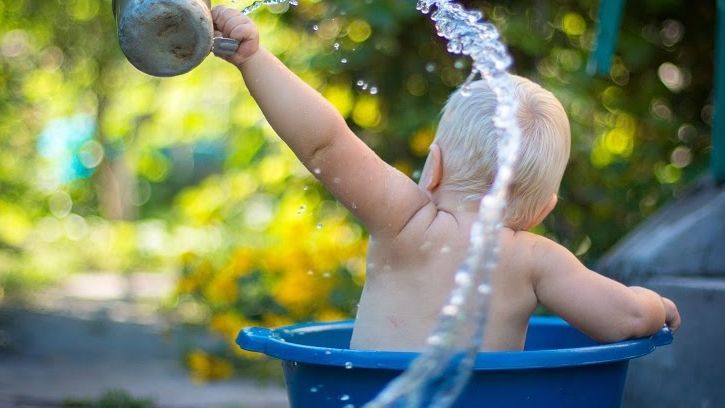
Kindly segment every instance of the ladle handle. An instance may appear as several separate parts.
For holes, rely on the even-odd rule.
[[[216,55],[222,57],[228,57],[233,55],[239,47],[240,43],[239,41],[233,39],[221,37],[214,37],[213,39],[212,52]]]

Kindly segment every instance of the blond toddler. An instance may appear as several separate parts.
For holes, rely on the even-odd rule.
[[[482,81],[473,84],[470,97],[455,91],[445,108],[418,184],[383,161],[351,131],[335,108],[267,51],[259,46],[259,34],[251,19],[232,9],[217,6],[212,12],[216,33],[242,42],[235,54],[225,58],[239,69],[250,92],[277,133],[332,194],[364,224],[370,235],[367,256],[367,274],[351,341],[351,348],[382,350],[422,350],[453,287],[453,275],[467,252],[471,227],[476,218],[479,201],[489,188],[496,170],[496,140],[492,121],[497,99]],[[653,334],[665,324],[676,330],[681,322],[675,303],[643,287],[628,287],[585,268],[569,250],[544,237],[528,232],[548,215],[556,205],[559,185],[569,158],[570,132],[567,116],[558,100],[549,92],[525,78],[511,76],[519,106],[517,117],[522,132],[522,148],[515,169],[504,219],[499,265],[491,277],[492,290],[483,350],[522,350],[525,341],[528,319],[540,303],[595,340],[608,342]]]

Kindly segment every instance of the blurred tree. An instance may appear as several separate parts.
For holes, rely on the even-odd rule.
[[[480,9],[497,24],[515,59],[514,71],[538,82],[561,98],[572,122],[573,154],[561,191],[562,202],[540,230],[574,250],[587,262],[592,262],[625,233],[705,171],[710,143],[712,104],[714,2],[686,5],[681,2],[629,2],[624,14],[619,50],[608,79],[591,78],[586,72],[586,60],[593,45],[597,2],[585,1],[490,2],[462,1],[465,6]],[[321,20],[334,19],[344,25],[358,18],[370,23],[372,35],[361,45],[350,40],[349,30],[342,30],[342,37],[328,40],[341,43],[340,54],[349,54],[348,64],[339,64],[339,55],[320,55],[314,60],[318,67],[331,73],[327,81],[354,82],[357,78],[379,84],[379,119],[372,128],[352,118],[351,123],[386,160],[408,170],[420,169],[444,99],[468,74],[469,61],[447,54],[430,21],[414,13],[406,2],[375,1],[371,4],[335,2]],[[311,17],[299,12],[284,16],[301,29],[309,24]]]
[[[338,318],[352,314],[364,273],[364,231],[320,187],[268,127],[233,66],[211,57],[191,73],[170,79],[151,78],[133,69],[119,51],[109,0],[0,0],[0,287],[20,272],[49,277],[75,270],[99,269],[120,271],[175,267],[181,270],[178,310],[187,318],[207,324],[232,342],[238,328],[248,324],[276,325],[294,320]],[[596,2],[585,0],[490,2],[467,0],[465,6],[481,9],[499,27],[515,59],[515,71],[544,85],[561,99],[571,118],[573,138],[572,157],[562,188],[560,206],[538,231],[554,237],[590,264],[626,232],[706,171],[710,141],[714,2],[641,1],[627,2],[617,54],[608,79],[592,79],[584,69],[594,39]],[[255,13],[264,44],[336,106],[350,124],[384,159],[415,178],[435,132],[439,112],[448,95],[469,74],[469,60],[447,54],[430,21],[416,12],[413,0],[302,0],[297,8],[280,6]]]

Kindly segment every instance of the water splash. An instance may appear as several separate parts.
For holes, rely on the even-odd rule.
[[[499,40],[498,30],[491,23],[484,21],[482,13],[468,10],[449,0],[418,0],[417,9],[426,15],[435,9],[430,16],[435,25],[438,35],[448,40],[448,52],[470,56],[473,70],[459,90],[464,95],[469,94],[474,80],[480,75],[497,97],[497,104],[494,121],[498,141],[498,170],[492,187],[482,200],[476,221],[472,227],[468,254],[455,275],[455,285],[448,302],[443,308],[436,329],[428,339],[426,348],[404,373],[389,384],[366,408],[397,407],[447,407],[454,403],[469,378],[482,341],[490,290],[489,278],[497,265],[503,214],[508,190],[520,144],[520,132],[516,120],[517,103],[513,95],[513,85],[507,71],[513,62],[505,46]],[[463,337],[463,322],[467,319],[466,312],[475,304],[475,311],[472,317],[475,323],[474,332],[468,345],[460,350],[453,340]]]
[[[252,3],[241,10],[241,14],[247,15],[255,11],[263,6],[268,6],[284,4],[288,3],[292,6],[298,6],[298,0],[257,0]]]

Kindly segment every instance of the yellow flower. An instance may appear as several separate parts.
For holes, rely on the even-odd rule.
[[[232,312],[222,312],[224,313],[215,314],[210,320],[210,328],[214,331],[225,337],[227,339],[235,340],[239,330],[248,325],[240,316]]]
[[[189,294],[193,293],[198,286],[199,286],[197,281],[190,277],[183,277],[178,280],[177,287],[177,293],[182,294]]]
[[[232,365],[227,361],[220,358],[209,355],[203,351],[198,349],[187,355],[187,365],[191,371],[192,379],[196,382],[206,382],[212,380],[220,380],[228,378],[232,375],[234,370]]]
[[[304,315],[308,313],[318,305],[325,302],[332,286],[332,279],[315,273],[311,274],[297,269],[291,269],[283,272],[273,291],[274,297],[277,301],[294,315]]]
[[[316,314],[315,319],[321,321],[337,321],[351,318],[350,316],[338,310],[330,308],[326,308],[321,310]]]
[[[274,314],[265,314],[263,317],[262,325],[266,327],[275,328],[292,324],[295,322],[287,316],[282,316]]]
[[[430,128],[424,128],[419,131],[411,138],[409,143],[411,150],[416,156],[420,157],[424,157],[428,154],[428,150],[430,145],[434,139],[435,135],[434,129]]]
[[[212,279],[210,283],[204,287],[204,294],[206,299],[212,304],[218,305],[223,304],[230,304],[235,302],[239,294],[239,288],[234,275],[227,270],[227,273],[220,273]]]

